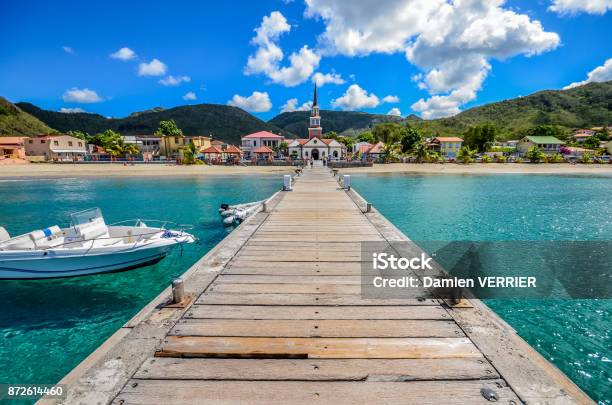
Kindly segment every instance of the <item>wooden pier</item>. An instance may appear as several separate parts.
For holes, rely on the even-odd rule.
[[[162,404],[256,403],[268,404],[313,403],[353,404],[372,403],[422,404],[533,403],[589,403],[593,402],[561,372],[542,357],[478,299],[454,308],[437,299],[361,299],[360,241],[392,242],[409,240],[375,210],[364,214],[365,202],[353,191],[343,191],[327,168],[304,169],[291,192],[280,192],[271,199],[265,213],[258,213],[231,234],[183,275],[186,292],[193,298],[178,305],[169,305],[170,290],[166,290],[60,382],[69,388],[65,403]]]

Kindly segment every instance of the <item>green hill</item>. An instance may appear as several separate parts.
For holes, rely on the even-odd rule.
[[[430,120],[424,120],[412,114],[402,120],[420,129],[427,135],[455,135],[463,133],[469,126],[491,123],[496,124],[501,139],[509,139],[519,135],[528,128],[539,125],[559,125],[568,129],[612,124],[612,81],[601,83],[593,83],[567,90],[551,90],[541,91],[528,96],[497,102],[469,109],[453,117]],[[349,135],[362,132],[380,122],[399,119],[387,115],[371,114],[360,112],[332,111],[321,111],[322,125],[325,132],[332,131]],[[303,137],[307,132],[309,112],[302,111],[280,114],[268,122]]]
[[[612,125],[612,81],[598,83],[593,83],[567,90],[551,90],[541,91],[528,96],[497,102],[469,109],[452,117],[432,120],[409,120],[413,125],[430,134],[453,135],[464,132],[469,126],[490,123],[496,125],[501,139],[515,138],[529,128],[538,125],[559,125],[568,129],[577,128],[589,128],[595,126]]]
[[[514,138],[530,127],[538,125],[559,125],[568,129],[612,124],[612,81],[601,83],[593,83],[567,90],[550,90],[538,92],[531,95],[475,107],[448,118],[425,120],[413,115],[403,118],[380,114],[346,111],[321,111],[322,123],[325,132],[333,131],[351,136],[371,128],[379,122],[396,121],[407,121],[428,135],[461,135],[469,126],[490,123],[496,124],[501,139]],[[240,140],[240,136],[261,130],[266,130],[292,137],[305,137],[307,134],[309,111],[299,111],[281,114],[265,122],[238,108],[224,105],[206,104],[183,106],[165,110],[158,107],[150,110],[134,113],[124,118],[110,119],[97,114],[83,113],[69,114],[43,110],[29,103],[16,103],[17,107],[0,98],[0,134],[15,135],[35,135],[49,132],[53,128],[59,131],[79,130],[93,134],[112,129],[124,135],[137,134],[153,134],[161,120],[173,119],[186,135],[212,135],[217,139],[237,144]]]
[[[124,118],[107,118],[97,114],[85,113],[62,113],[53,111],[43,110],[29,103],[17,103],[19,107],[54,128],[62,132],[73,130],[83,131],[92,134],[102,132],[107,129],[112,129],[124,135],[140,135],[153,134],[158,127],[160,121],[173,119],[186,135],[212,135],[217,139],[236,144],[240,143],[240,136],[262,130],[272,131],[278,133],[290,134],[271,124],[267,123],[236,107],[212,104],[204,104],[183,106],[165,110],[160,108],[134,113]]]
[[[0,136],[31,136],[50,133],[55,131],[36,118],[25,112],[4,98],[0,97]]]
[[[321,110],[321,119],[323,128],[325,132],[333,131],[339,133],[350,135],[355,132],[360,132],[372,127],[377,123],[381,122],[396,121],[401,121],[401,117],[379,114],[371,114],[363,112],[347,111],[339,111]],[[283,113],[271,119],[268,123],[297,135],[299,137],[307,137],[308,131],[310,111],[296,111]]]

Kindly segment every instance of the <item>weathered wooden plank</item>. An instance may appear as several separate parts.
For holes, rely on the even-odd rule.
[[[340,294],[357,295],[361,293],[361,285],[328,284],[291,284],[287,283],[271,284],[242,284],[220,283],[209,287],[208,291],[217,293],[234,294],[242,294],[246,293],[255,294],[261,293],[266,294]]]
[[[264,320],[242,319],[188,319],[179,321],[168,335],[189,336],[239,336],[248,337],[252,336],[265,337],[424,337],[464,337],[465,335],[455,323],[449,320],[306,320]]]
[[[220,319],[422,319],[441,320],[450,319],[450,315],[440,306],[317,306],[259,306],[237,305],[195,305],[185,314],[185,318]]]
[[[320,403],[341,405],[346,404],[419,404],[423,405],[456,404],[478,404],[491,405],[481,394],[481,389],[486,388],[494,390],[498,397],[498,402],[505,404],[517,404],[521,402],[502,380],[468,381],[358,382],[304,382],[282,381],[207,381],[131,380],[113,403],[119,405],[160,403],[167,404],[236,404],[240,403],[283,404],[305,404]]]
[[[284,338],[262,337],[211,337],[189,336],[167,336],[160,351],[156,352],[156,357],[230,357],[265,358],[379,358],[397,359],[408,358],[450,358],[481,357],[480,351],[467,338]]]
[[[206,292],[200,296],[196,302],[200,304],[250,305],[376,305],[385,306],[408,305],[439,305],[438,300],[428,299],[364,299],[357,295],[312,294],[234,294],[210,293]]]
[[[287,276],[298,275],[342,275],[357,276],[361,275],[361,270],[359,267],[349,268],[343,266],[327,268],[324,270],[313,266],[306,268],[302,268],[298,266],[294,267],[287,267],[281,268],[269,266],[255,266],[257,265],[247,266],[239,265],[224,269],[223,274],[252,275],[283,275]]]
[[[215,283],[246,284],[286,284],[338,284],[351,285],[349,284],[360,285],[362,282],[362,278],[358,276],[349,276],[319,275],[315,276],[301,275],[238,275],[222,273],[217,279]]]
[[[477,358],[419,359],[226,359],[204,358],[157,358],[147,360],[133,377],[137,379],[204,380],[292,380],[315,381],[337,380],[354,381],[402,381],[494,379],[500,376],[484,357]]]

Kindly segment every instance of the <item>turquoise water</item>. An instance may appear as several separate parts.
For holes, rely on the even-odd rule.
[[[173,277],[178,276],[228,234],[222,225],[217,210],[221,202],[232,203],[245,202],[266,198],[279,189],[282,183],[280,176],[263,177],[241,176],[229,178],[190,178],[158,179],[142,178],[120,179],[72,179],[0,181],[0,223],[13,235],[56,224],[67,225],[69,213],[92,207],[100,207],[108,223],[135,218],[163,219],[196,225],[192,232],[200,238],[200,245],[186,245],[181,256],[179,248],[156,265],[126,272],[88,277],[45,281],[0,281],[0,300],[2,307],[0,314],[0,383],[27,383],[52,384],[60,379],[169,284]]]
[[[357,191],[370,202],[409,237],[416,242],[465,240],[488,241],[612,241],[612,177],[557,176],[549,175],[395,175],[354,175],[352,181]],[[612,403],[612,300],[600,299],[583,299],[561,300],[489,299],[486,303],[513,327],[529,343],[564,372],[594,399],[603,403]]]
[[[164,288],[228,233],[220,224],[217,209],[221,202],[242,202],[265,198],[281,187],[280,176],[267,177],[244,176],[228,178],[131,179],[73,179],[0,181],[0,222],[12,235],[54,224],[65,225],[69,213],[93,206],[100,206],[109,222],[138,217],[167,219],[196,225],[195,232],[202,244],[186,246],[182,256],[178,250],[156,265],[127,272],[76,279],[45,281],[0,281],[0,302],[4,303],[0,316],[0,383],[55,383]],[[612,240],[612,178],[502,175],[490,176],[428,176],[373,175],[353,177],[353,183],[358,191],[415,241],[438,240]],[[602,300],[531,301],[487,300],[488,304],[517,330],[523,337],[560,368],[595,399],[608,404],[612,397],[611,328],[612,301]]]

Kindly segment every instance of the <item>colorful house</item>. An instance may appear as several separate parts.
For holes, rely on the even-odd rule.
[[[28,138],[25,142],[25,150],[27,156],[42,156],[45,160],[60,161],[68,161],[83,160],[87,152],[85,141],[81,139],[66,135],[49,135],[33,138]]]
[[[442,156],[452,158],[456,157],[462,147],[463,139],[458,137],[436,137],[431,139],[428,145],[429,148],[437,152]]]
[[[24,142],[25,137],[0,137],[0,159],[4,158],[8,158],[25,159],[26,157]]]
[[[378,142],[368,148],[364,148],[361,154],[362,160],[371,161],[378,161],[384,159],[385,154],[385,144],[382,142]]]
[[[587,139],[591,137],[595,134],[595,131],[588,129],[580,129],[573,132],[572,138],[578,143],[582,143]]]
[[[535,146],[544,153],[551,154],[559,153],[561,146],[565,143],[560,140],[552,136],[526,136],[520,140],[517,146],[518,151],[521,155],[525,155],[528,151],[530,149]]]
[[[266,131],[261,131],[254,133],[241,137],[241,149],[244,154],[246,158],[252,158],[254,155],[256,149],[263,146],[273,149],[278,148],[285,139],[283,136],[279,135]]]
[[[352,153],[355,154],[362,154],[368,150],[372,147],[372,143],[361,141],[363,142],[357,142],[353,144]]]

